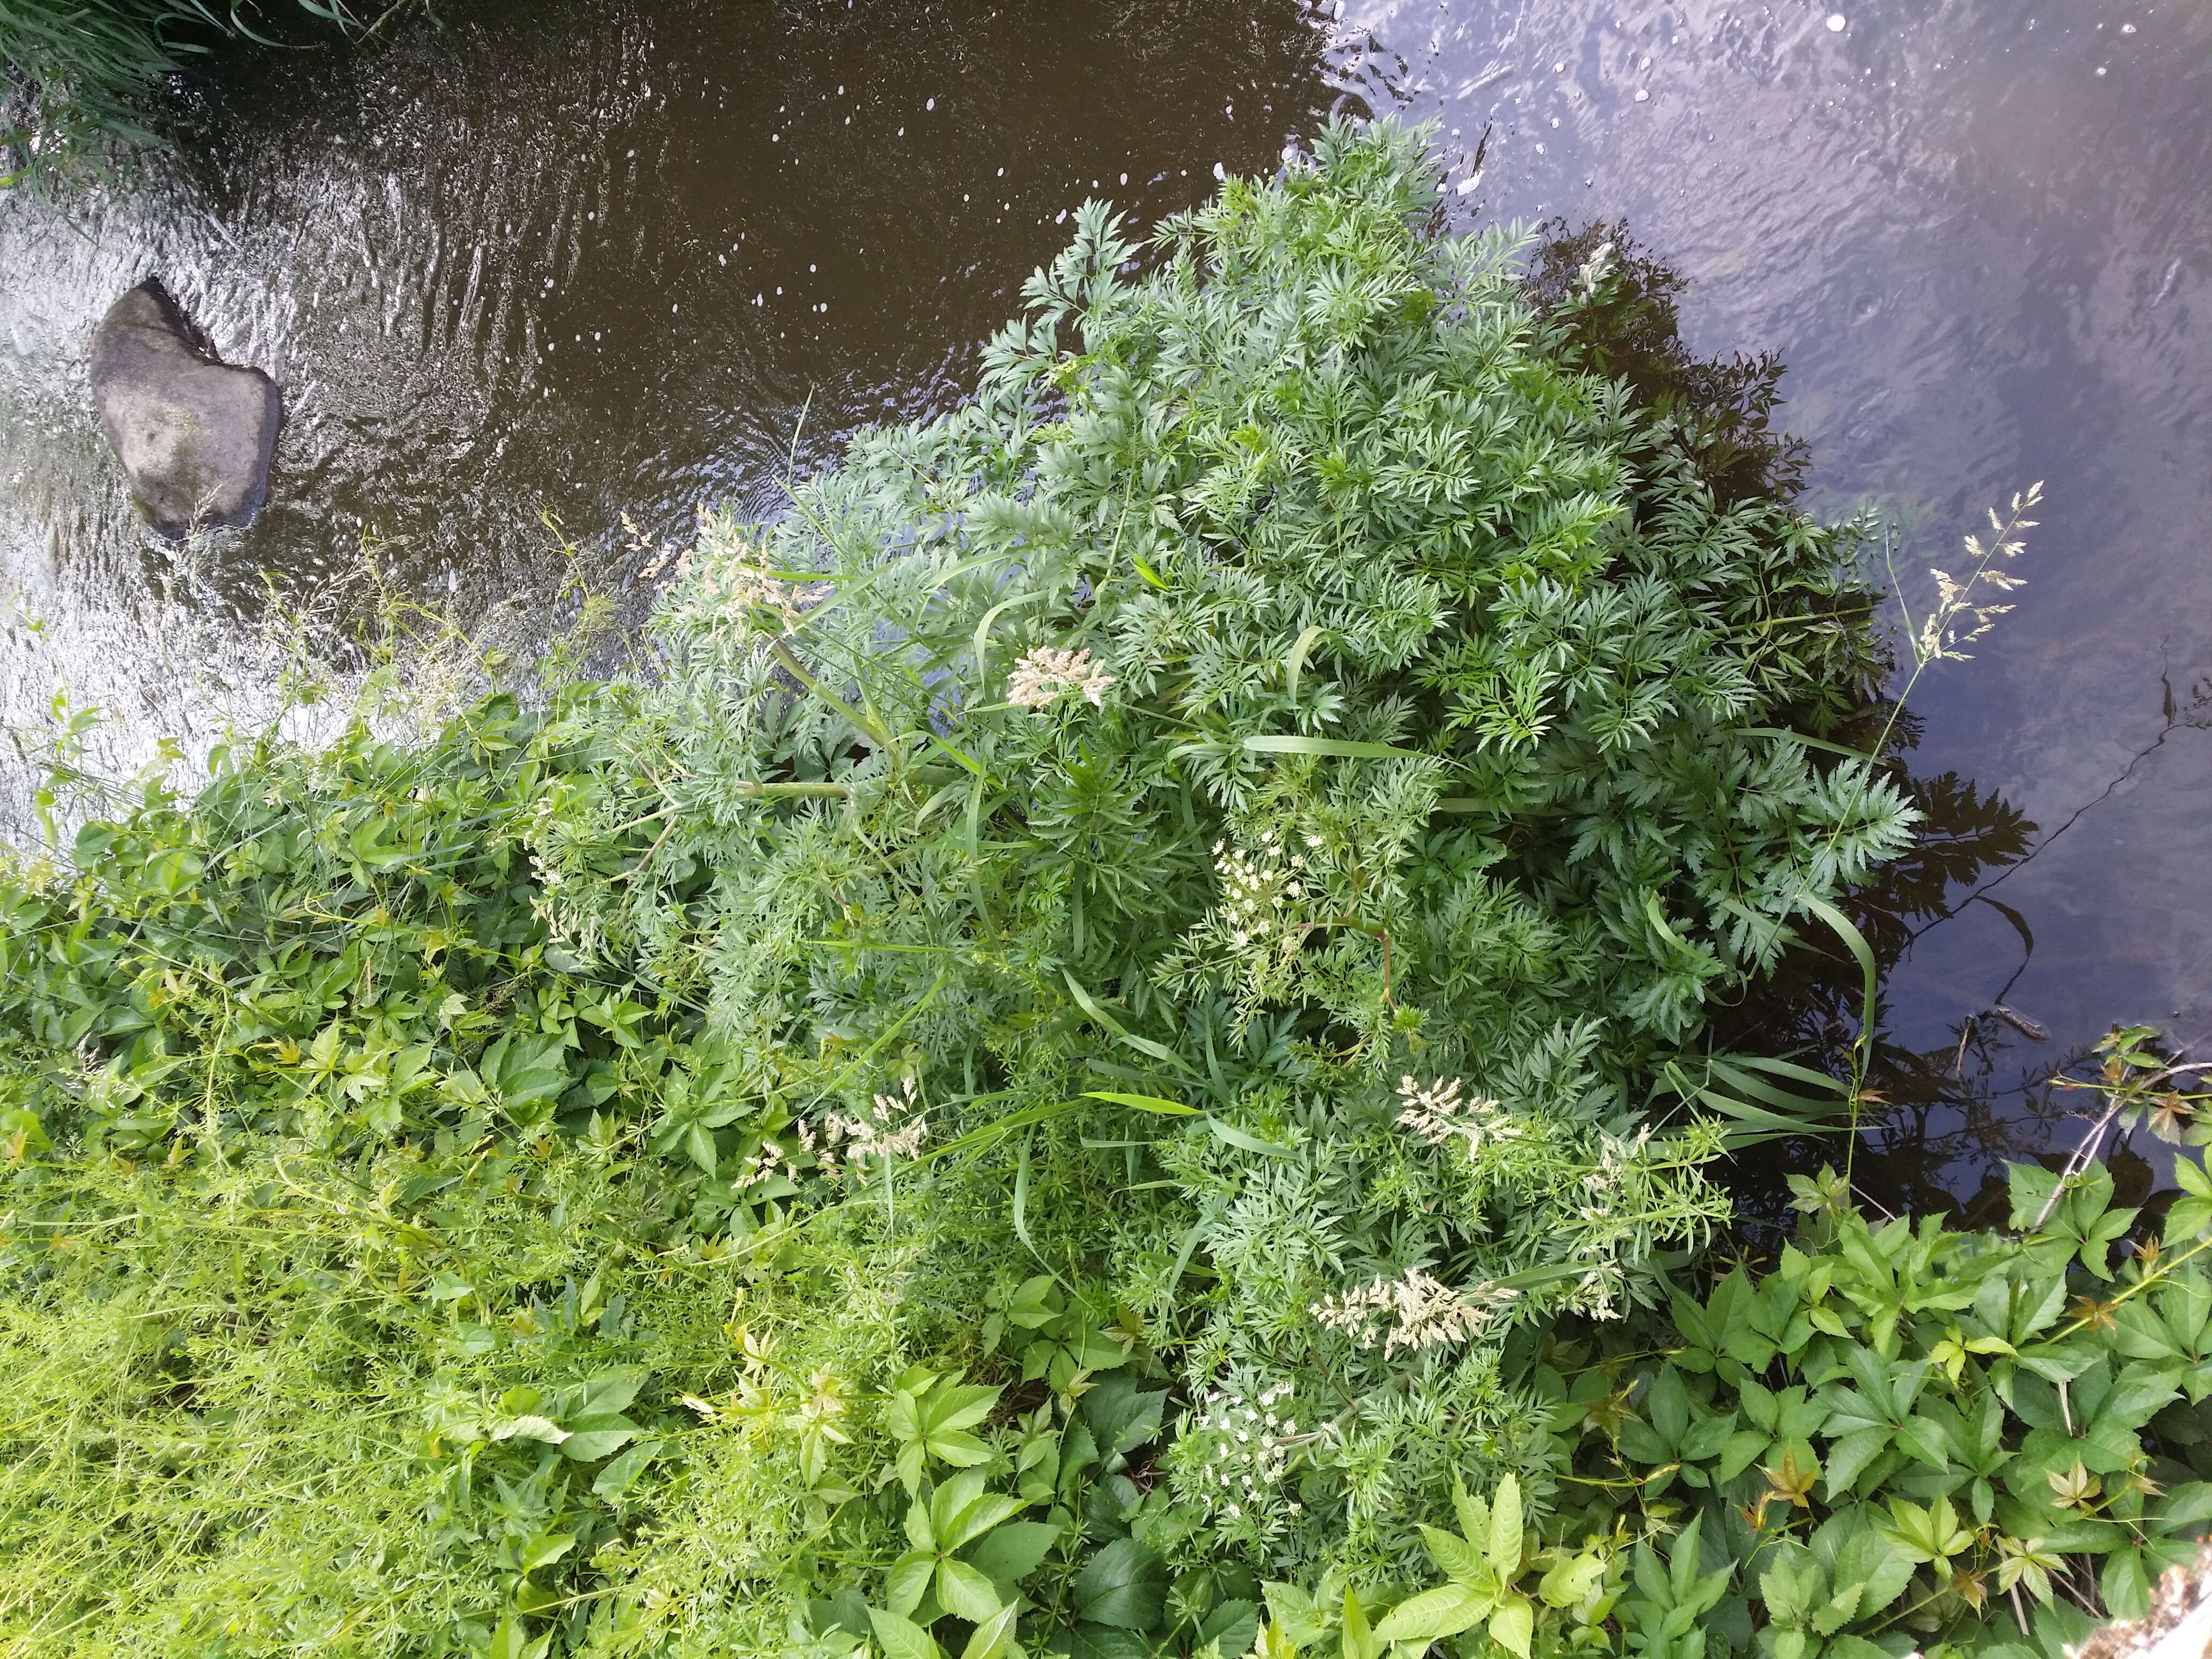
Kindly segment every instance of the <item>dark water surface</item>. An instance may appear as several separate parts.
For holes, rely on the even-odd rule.
[[[1899,1103],[1875,1137],[1897,1191],[1935,1177],[1970,1192],[1997,1150],[2072,1144],[2071,1100],[2039,1086],[2115,1020],[2157,1023],[2184,1041],[2212,1034],[2206,825],[2212,784],[2212,5],[1987,0],[1917,5],[1597,4],[1585,0],[1401,0],[1395,3],[694,4],[464,4],[372,56],[295,55],[246,87],[205,93],[206,161],[161,167],[58,213],[0,198],[0,584],[46,625],[0,633],[0,716],[23,721],[61,681],[117,716],[109,756],[266,700],[266,665],[247,645],[267,566],[308,595],[357,563],[365,535],[415,590],[539,616],[562,569],[544,513],[586,548],[620,550],[623,514],[663,538],[716,500],[772,511],[793,446],[804,469],[855,423],[943,406],[1085,196],[1105,195],[1146,220],[1205,197],[1217,168],[1259,173],[1336,107],[1441,121],[1454,217],[1613,220],[1688,281],[1680,318],[1698,349],[1778,352],[1787,362],[1785,423],[1811,444],[1812,504],[1833,512],[1872,501],[1906,526],[1899,572],[1916,604],[1990,503],[2043,478],[2048,502],[2017,570],[2029,584],[1972,663],[1940,665],[1916,690],[1913,768],[1936,813],[1929,848],[1858,911],[1889,964],[1882,1082]],[[231,357],[276,373],[292,406],[267,513],[242,539],[180,555],[146,543],[99,437],[83,391],[89,331],[113,296],[158,270]],[[1754,1027],[1768,1043],[1834,1041],[1841,974]],[[2051,1033],[2040,1043],[1986,1012],[1998,1001]]]

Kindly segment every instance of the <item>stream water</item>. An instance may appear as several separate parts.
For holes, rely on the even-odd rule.
[[[943,406],[1085,196],[1105,195],[1146,221],[1205,197],[1218,169],[1259,173],[1335,109],[1438,120],[1455,219],[1614,220],[1687,281],[1681,320],[1697,349],[1779,353],[1787,426],[1811,445],[1810,506],[1878,504],[1900,525],[1903,591],[1918,603],[1989,505],[2041,478],[2048,499],[2018,568],[2028,584],[1972,663],[1940,665],[1916,690],[1914,769],[1935,815],[1923,854],[1858,908],[1887,969],[1881,1079],[1891,1097],[1869,1165],[1903,1198],[1973,1191],[1999,1153],[2073,1145],[2072,1101],[2042,1085],[2115,1021],[2156,1024],[2185,1042],[2212,1030],[2204,826],[2212,793],[2212,23],[2203,0],[1598,3],[1596,0],[1095,0],[1084,4],[471,0],[367,53],[292,52],[195,93],[196,154],[56,207],[0,197],[0,592],[21,595],[0,637],[0,719],[33,720],[58,684],[109,712],[108,761],[267,701],[261,570],[309,598],[359,565],[365,541],[401,583],[474,616],[542,617],[562,575],[562,538],[620,562],[631,537],[677,538],[702,502],[773,510],[787,468],[817,465],[855,423]],[[84,380],[90,331],[117,294],[158,271],[229,357],[272,371],[290,405],[267,512],[246,535],[179,553],[143,533],[90,415]],[[1763,1039],[1833,1046],[1843,1001],[1819,972],[1806,998],[1755,1022]]]

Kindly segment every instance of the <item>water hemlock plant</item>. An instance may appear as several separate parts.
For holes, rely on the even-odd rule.
[[[158,785],[0,886],[0,1349],[12,1395],[0,1432],[0,1634],[50,1652],[963,1655],[1337,1652],[1676,1647],[1668,1612],[1616,1615],[1590,1598],[1624,1573],[1751,1583],[1762,1545],[1710,1528],[1711,1559],[1685,1556],[1656,1491],[1611,1541],[1564,1538],[1588,1480],[1645,1482],[1640,1441],[1598,1476],[1572,1427],[1590,1401],[1557,1340],[1657,1344],[1729,1210],[1712,1163],[1733,1136],[1793,1121],[1789,1067],[1706,1053],[1700,1035],[1839,890],[1906,845],[1912,814],[1887,775],[1819,745],[1861,702],[1875,659],[1845,535],[1741,486],[1764,410],[1707,422],[1596,367],[1622,271],[1600,246],[1563,280],[1532,289],[1514,236],[1438,234],[1425,133],[1337,125],[1272,182],[1237,181],[1140,246],[1094,205],[952,414],[862,434],[770,525],[709,517],[655,610],[652,672],[481,701],[410,741],[363,717],[325,749],[240,740],[190,800]],[[1481,1618],[1429,1634],[1398,1607],[1444,1573],[1485,1601]],[[1708,1644],[1791,1659],[1749,1607]],[[1689,1382],[1690,1413],[1757,1411]],[[1766,1506],[1760,1536],[1800,1530],[1801,1505]]]
[[[1642,1091],[1821,899],[1905,844],[1910,811],[1859,763],[1817,768],[1787,729],[1832,720],[1864,658],[1835,534],[1765,499],[1719,507],[1678,429],[1579,363],[1576,319],[1600,297],[1603,261],[1547,316],[1527,303],[1510,236],[1425,234],[1434,183],[1417,134],[1329,132],[1311,162],[1161,228],[1145,272],[1103,207],[1083,211],[1071,249],[1028,285],[1030,314],[991,342],[976,397],[942,421],[866,434],[772,526],[709,524],[658,620],[670,673],[611,727],[603,798],[573,790],[557,816],[550,915],[563,939],[691,987],[753,1091],[799,1099],[913,1075],[991,1189],[1015,1188],[1016,1255],[1101,1274],[1151,1338],[1177,1353],[1188,1393],[1291,1391],[1297,1417],[1331,1426],[1300,1450],[1336,1522],[1295,1522],[1288,1487],[1212,1505],[1205,1528],[1223,1542],[1377,1574],[1404,1570],[1470,1458],[1510,1466],[1527,1404],[1496,1375],[1492,1328],[1641,1298],[1654,1250],[1699,1240],[1726,1208],[1705,1172],[1715,1132],[1645,1120]],[[655,812],[653,852],[616,883],[588,878],[606,830]]]

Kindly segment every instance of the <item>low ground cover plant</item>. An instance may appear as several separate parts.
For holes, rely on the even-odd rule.
[[[2212,1180],[2184,1154],[2162,1229],[2142,1226],[2138,1208],[2114,1206],[2112,1175],[2094,1161],[2064,1171],[2014,1165],[2006,1232],[1954,1232],[1942,1219],[1869,1221],[1833,1171],[1794,1180],[1807,1225],[1762,1267],[1714,1262],[1705,1294],[1674,1292],[1666,1307],[1569,1334],[1522,1337],[1558,1437],[1558,1472],[1540,1521],[1524,1528],[1516,1485],[1514,1522],[1482,1534],[1479,1498],[1466,1531],[1430,1538],[1444,1585],[1407,1600],[1372,1625],[1377,1642],[1422,1641],[1478,1626],[1516,1652],[1626,1646],[1639,1653],[1753,1653],[1787,1659],[1929,1652],[2058,1656],[2079,1645],[2101,1616],[2140,1617],[2162,1571],[2191,1560],[2212,1517],[2211,1285],[2201,1260],[2212,1224]]]
[[[1744,485],[1765,427],[1753,374],[1735,411],[1705,415],[1609,373],[1607,303],[1634,274],[1604,245],[1532,288],[1511,236],[1441,234],[1423,134],[1334,126],[1310,157],[1134,242],[1093,206],[957,412],[861,437],[771,526],[709,518],[656,608],[653,672],[476,702],[429,735],[396,738],[367,714],[325,746],[242,739],[188,800],[158,782],[0,887],[4,1419],[0,1632],[57,1652],[1014,1655],[1621,1649],[2021,1642],[1954,1585],[1994,1571],[2016,1603],[2124,1606],[2194,1515],[2143,1426],[2195,1386],[2153,1390],[2118,1333],[2152,1312],[2188,1355],[2203,1216],[2181,1204],[2112,1318],[2043,1317],[2051,1285],[2110,1271],[2088,1170],[2014,1243],[1828,1222],[1771,1269],[1695,1287],[1729,1217],[1718,1155],[1835,1102],[1787,1063],[1706,1053],[1705,1022],[1911,833],[1911,811],[1876,765],[1823,748],[1878,666],[1843,535]],[[2103,1368],[2065,1516],[2043,1496],[2045,1399]],[[1867,1346],[1925,1372],[1908,1398],[1849,1369]]]

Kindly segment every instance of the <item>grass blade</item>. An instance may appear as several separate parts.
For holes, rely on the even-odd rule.
[[[1112,1091],[1086,1091],[1085,1097],[1124,1105],[1143,1111],[1166,1115],[1198,1115],[1198,1109],[1156,1097]]]
[[[1243,740],[1243,748],[1253,752],[1365,758],[1433,758],[1423,752],[1377,743],[1288,734],[1250,736]]]

